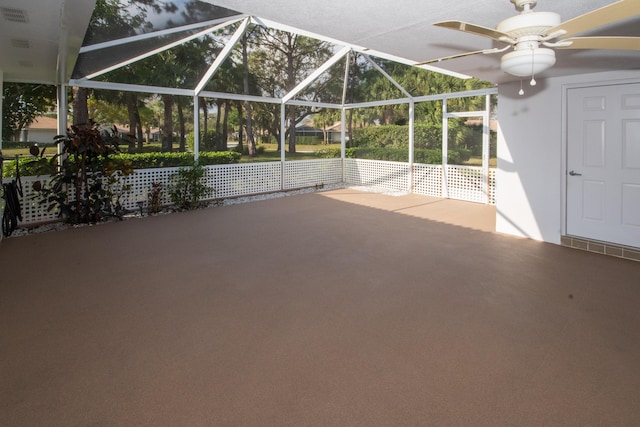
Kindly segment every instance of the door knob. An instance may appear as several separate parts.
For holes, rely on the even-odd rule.
[[[580,173],[578,173],[572,170],[572,171],[569,172],[569,175],[572,176],[582,176],[582,174]]]

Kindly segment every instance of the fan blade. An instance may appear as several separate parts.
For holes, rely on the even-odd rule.
[[[485,51],[482,50],[478,51],[469,52],[461,54],[460,54],[443,57],[418,63],[414,64],[416,66],[425,65],[444,61],[474,55],[484,53],[484,52]]]
[[[497,41],[506,42],[505,38],[511,41],[511,37],[507,34],[496,30],[495,29],[464,22],[455,20],[451,21],[443,21],[434,23],[433,25],[456,30],[481,36],[490,38]]]
[[[640,37],[576,37],[574,38],[563,39],[562,42],[571,42],[571,45],[564,47],[560,47],[558,48],[571,49],[602,49],[625,50],[640,50]]]
[[[476,51],[453,55],[439,58],[418,63],[414,64],[416,66],[425,65],[444,61],[469,56],[480,54],[490,54],[494,53],[503,52],[512,46],[507,46],[503,48],[495,48]]]
[[[619,1],[568,20],[555,27],[548,30],[546,34],[550,34],[560,30],[564,32],[563,36],[568,36],[586,31],[611,23],[632,17],[640,14],[640,1],[636,0],[621,0]]]

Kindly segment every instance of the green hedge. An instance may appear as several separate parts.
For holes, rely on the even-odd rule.
[[[354,130],[354,145],[358,147],[373,147],[380,148],[385,147],[404,148],[408,148],[409,144],[409,133],[408,126],[392,125],[387,125],[383,126],[371,126]],[[416,149],[437,149],[441,147],[442,143],[442,128],[438,125],[430,125],[416,124],[414,128],[414,144]]]
[[[152,153],[130,154],[119,154],[109,157],[115,162],[127,161],[131,162],[133,169],[141,169],[188,166],[193,165],[194,158],[193,153],[185,153],[181,152],[175,153],[150,152]],[[201,152],[199,156],[200,161],[205,165],[225,164],[238,163],[241,157],[240,153],[229,151],[222,152]]]
[[[409,155],[407,149],[391,148],[355,148],[355,158],[375,160],[379,160],[403,162],[408,162]],[[442,150],[438,149],[416,149],[414,152],[414,162],[424,164],[442,164]],[[458,149],[460,150],[449,150],[448,159],[448,164],[461,164],[470,158],[471,154],[471,150]]]
[[[192,166],[194,157],[192,153],[171,153],[153,152],[149,153],[130,154],[124,153],[110,156],[110,160],[116,163],[128,161],[133,169],[141,169],[171,167]],[[19,158],[20,170],[21,176],[50,175],[55,172],[56,164],[50,159]],[[201,152],[199,158],[204,165],[226,164],[239,163],[242,154],[235,152],[227,151],[225,152]],[[15,165],[15,161],[4,162],[3,177],[14,177],[16,173]]]

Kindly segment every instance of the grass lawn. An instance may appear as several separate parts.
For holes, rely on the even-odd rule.
[[[306,160],[319,159],[314,153],[317,151],[332,149],[340,150],[340,144],[318,145],[306,145],[296,144],[296,153],[289,153],[285,148],[285,156],[286,160]],[[264,152],[253,158],[243,155],[240,162],[242,163],[257,162],[280,161],[281,157],[277,144],[260,144],[261,147],[264,147]]]
[[[469,166],[476,166],[481,167],[482,165],[482,158],[480,157],[472,157],[464,163],[464,165]],[[496,168],[497,166],[497,159],[495,158],[490,158],[489,161],[489,167],[492,168]]]

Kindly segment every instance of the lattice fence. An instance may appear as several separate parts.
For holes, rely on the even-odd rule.
[[[342,158],[334,159],[307,160],[299,161],[289,161],[285,162],[285,167],[284,180],[285,178],[284,188],[289,189],[320,185],[336,184],[342,182]]]
[[[281,190],[281,162],[264,162],[262,163],[234,164],[226,165],[207,166],[206,183],[215,189],[214,198],[225,198],[269,192]]]
[[[38,181],[43,183],[47,182],[51,178],[48,176],[39,177],[33,176],[31,177],[21,177],[23,192],[23,196],[20,200],[23,221],[19,224],[28,224],[52,221],[56,220],[58,214],[56,210],[49,212],[46,206],[39,203],[40,197],[38,192],[33,189],[33,184]]]
[[[345,183],[350,185],[367,186],[388,191],[407,192],[409,181],[409,164],[407,163],[359,159],[345,159]]]
[[[486,186],[483,181],[483,173],[482,168],[478,167],[461,166],[447,165],[446,171],[447,177],[447,189],[449,198],[476,202],[485,203],[487,202]]]
[[[442,165],[414,164],[413,185],[413,193],[435,197],[442,197]]]
[[[149,194],[153,183],[161,184],[160,201],[160,205],[167,205],[171,203],[169,193],[166,191],[170,182],[170,178],[181,168],[176,167],[166,168],[142,169],[135,170],[134,174],[123,178],[124,183],[130,186],[130,191],[124,195],[121,201],[125,209],[132,210],[140,208],[138,203],[141,203],[144,208],[148,207]]]
[[[344,163],[344,183],[349,185],[366,186],[388,191],[408,192],[409,168],[408,163],[352,159],[330,159],[320,159],[305,161],[285,161],[283,175],[281,162],[272,162],[206,166],[206,184],[216,189],[210,198],[225,198],[256,194],[318,185],[343,183],[343,171],[342,167]],[[171,203],[167,189],[173,176],[180,168],[137,169],[133,175],[122,178],[122,183],[131,187],[121,199],[124,208],[132,211],[148,207],[148,199],[152,183],[160,183],[163,189],[160,202],[163,206]],[[487,203],[487,197],[484,191],[482,168],[462,166],[447,166],[448,197],[458,199],[483,203]],[[33,182],[38,181],[48,182],[49,177],[22,177],[24,196],[21,200],[23,216],[22,224],[26,225],[57,220],[57,211],[50,212],[38,202],[38,194],[33,188]],[[438,197],[442,197],[442,165],[433,165],[415,164],[413,172],[413,191],[418,194]],[[489,178],[489,204],[495,204],[496,169],[490,169]]]
[[[489,204],[494,205],[496,204],[496,169],[489,169]]]

